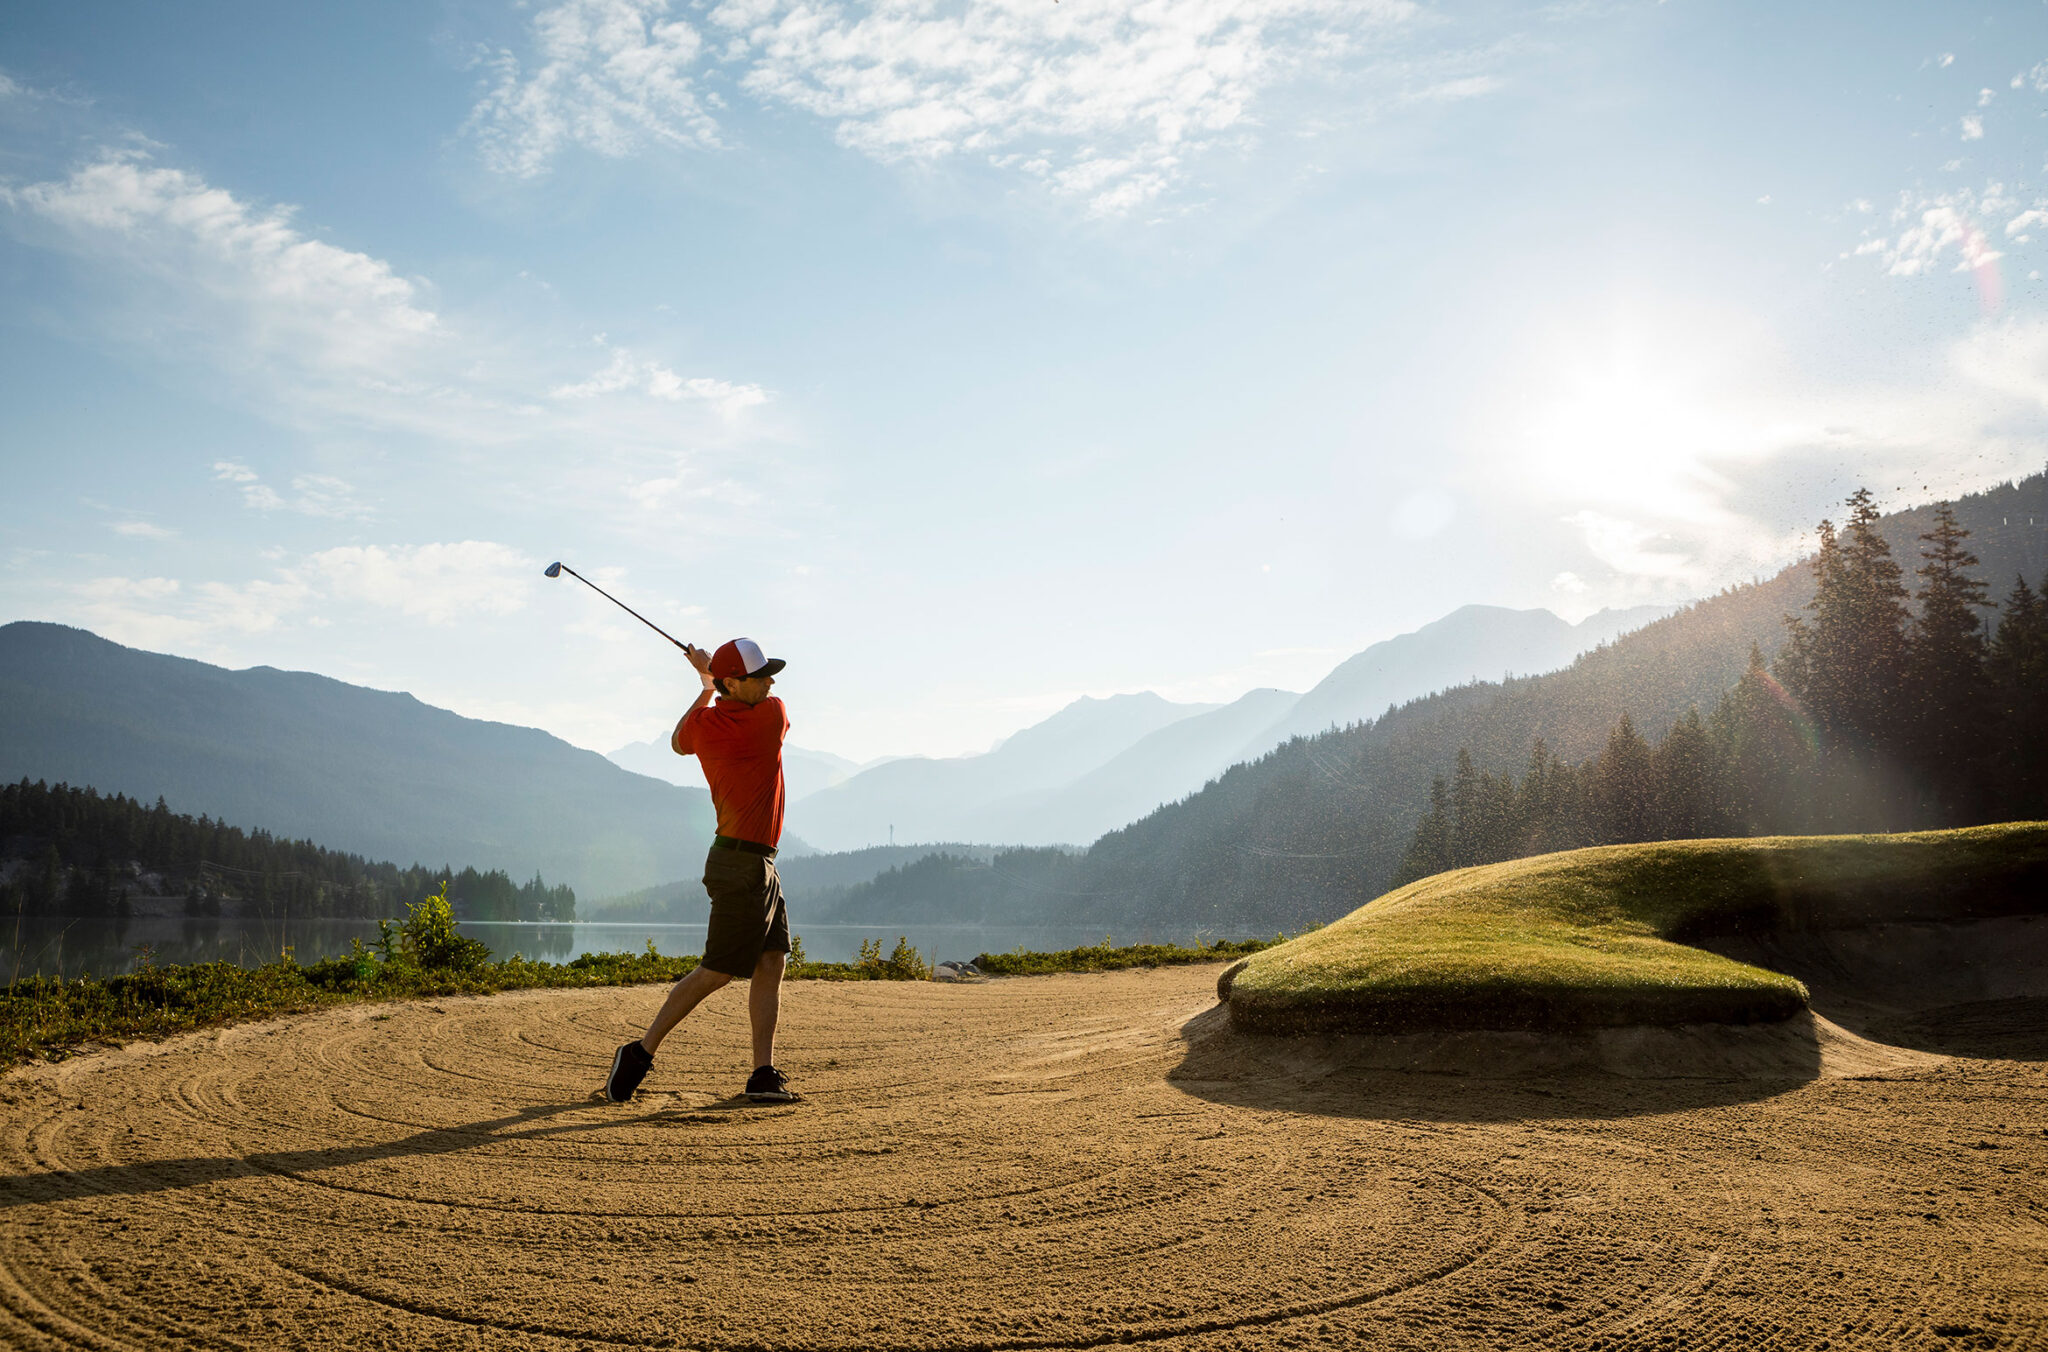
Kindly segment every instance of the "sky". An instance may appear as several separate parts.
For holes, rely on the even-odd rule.
[[[1855,486],[1902,507],[2041,470],[2048,443],[2048,5],[1424,2],[1413,0],[535,0],[347,4],[9,5],[0,20],[0,620],[45,619],[208,662],[311,670],[606,749],[663,735],[697,688],[675,650],[545,564],[561,558],[688,641],[748,635],[782,658],[795,744],[852,757],[973,752],[1081,696],[1140,690],[1213,703],[1261,686],[1305,690],[1346,655],[1470,603],[1590,611],[1695,598],[1782,567]]]

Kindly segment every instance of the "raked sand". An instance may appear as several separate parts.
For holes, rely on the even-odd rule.
[[[587,1099],[610,1053],[659,999],[656,988],[540,993],[349,1009],[81,1058],[0,1081],[0,1343],[29,1348],[1082,1348],[1137,1343],[1166,1347],[2048,1348],[2048,1078],[2029,1000],[1949,1012],[1975,1032],[1969,1057],[1850,1047],[1806,1079],[1662,1079],[1588,1071],[1488,1076],[1485,1045],[1465,1047],[1459,1075],[1391,1069],[1384,1044],[1276,1044],[1237,1037],[1215,1013],[1213,967],[997,981],[973,986],[794,983],[787,991],[782,1059],[808,1102],[760,1109],[730,1098],[746,1072],[741,993],[716,996],[665,1047],[641,1096],[620,1108]]]

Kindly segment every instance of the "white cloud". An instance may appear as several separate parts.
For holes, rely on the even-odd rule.
[[[750,407],[765,403],[769,395],[758,385],[735,383],[711,377],[682,377],[653,360],[635,360],[627,350],[615,349],[611,363],[585,380],[555,387],[550,393],[555,399],[582,400],[635,390],[653,398],[674,402],[689,400],[704,402],[714,408],[724,419],[731,420]]]
[[[309,516],[339,519],[365,517],[369,511],[355,498],[355,491],[350,484],[334,476],[301,474],[293,477],[291,484],[294,495],[286,504],[293,510]]]
[[[1597,511],[1583,510],[1564,519],[1578,530],[1589,553],[1615,573],[1634,579],[1679,581],[1691,585],[1699,575],[1695,553],[1655,527]]]
[[[500,52],[490,61],[498,76],[494,87],[473,110],[468,126],[482,144],[485,161],[493,170],[521,177],[537,177],[561,149],[573,143],[616,158],[653,143],[706,147],[718,145],[718,128],[692,73],[704,46],[699,32],[684,20],[668,18],[669,0],[571,0],[537,15],[532,26],[536,66],[529,74],[511,52]]]
[[[117,641],[148,647],[230,656],[235,638],[293,627],[321,627],[333,622],[327,613],[337,604],[369,606],[430,625],[448,624],[482,615],[506,615],[523,609],[531,599],[541,563],[504,544],[471,540],[461,542],[331,548],[290,560],[281,558],[272,576],[237,582],[186,583],[170,577],[100,577],[58,586],[80,622]]]
[[[1966,115],[1960,121],[1960,137],[1964,142],[1983,139],[1984,134],[1984,118],[1979,115]]]
[[[0,189],[0,200],[21,218],[56,229],[54,243],[81,254],[114,255],[209,303],[213,313],[188,316],[188,325],[213,335],[225,321],[236,328],[242,344],[269,351],[289,350],[326,365],[357,369],[402,361],[438,332],[438,316],[421,304],[420,289],[382,260],[308,237],[291,224],[291,208],[259,209],[181,170],[153,166],[136,152],[109,152],[63,179]]]
[[[1950,358],[1952,368],[1975,386],[2015,396],[2048,411],[2048,321],[2008,319],[2000,323],[1982,326],[1954,348]]]
[[[1290,73],[1351,49],[1364,37],[1413,17],[1417,8],[1404,0],[1140,0],[1056,7],[1031,0],[980,0],[942,9],[918,0],[886,0],[865,9],[795,0],[791,3],[724,5],[711,15],[752,61],[741,85],[758,96],[790,104],[834,123],[839,142],[882,160],[928,161],[959,154],[999,158],[1019,150],[1046,164],[1040,174],[1056,193],[1084,199],[1095,214],[1120,214],[1159,195],[1213,139],[1249,124],[1258,95]]]
[[[77,585],[76,594],[86,598],[105,601],[156,601],[179,594],[182,585],[174,579],[160,577],[137,579],[122,577],[103,577],[88,580]]]
[[[1882,491],[1910,483],[1921,497],[1951,496],[2039,468],[2041,437],[2048,432],[2048,321],[1982,321],[1962,340],[1932,347],[1920,378],[1845,385],[1803,374],[1769,329],[1749,315],[1702,310],[1682,315],[1640,315],[1577,333],[1550,325],[1532,336],[1527,370],[1497,383],[1467,434],[1473,462],[1465,477],[1487,508],[1562,521],[1586,555],[1585,563],[1561,560],[1588,588],[1588,601],[1609,606],[1635,600],[1679,600],[1781,566],[1797,553],[1810,522],[1788,519],[1785,506],[1846,472]]]
[[[1980,195],[1967,189],[1931,196],[1902,194],[1891,219],[1904,227],[1894,242],[1867,241],[1856,248],[1856,254],[1878,253],[1889,275],[1907,277],[1930,273],[1953,253],[1957,260],[1953,271],[1974,271],[2003,257],[1978,222],[1980,216],[2001,214],[2012,205],[1999,184],[1992,183]]]
[[[118,534],[128,537],[158,540],[176,539],[177,531],[138,519],[129,519],[113,523],[111,528]]]
[[[1426,87],[1413,96],[1412,102],[1450,102],[1482,97],[1498,92],[1504,87],[1504,82],[1496,76],[1484,75],[1452,79]]]
[[[498,56],[499,81],[470,117],[489,164],[500,171],[530,178],[571,143],[619,156],[652,141],[709,147],[720,140],[700,67],[718,64],[738,71],[739,86],[757,98],[802,109],[832,124],[839,143],[884,161],[927,162],[963,155],[1035,176],[1056,194],[1080,199],[1094,215],[1123,214],[1165,192],[1216,139],[1254,126],[1253,105],[1274,84],[1309,68],[1329,68],[1420,12],[1413,0],[1131,0],[1060,6],[1037,0],[970,0],[942,7],[927,0],[883,0],[862,8],[820,0],[724,0],[705,20],[726,38],[715,53],[660,0],[567,0],[534,20],[535,72],[529,76],[512,54]],[[1423,85],[1409,100],[1442,101],[1480,97],[1501,87],[1492,75],[1468,75]]]
[[[72,174],[25,186],[0,183],[0,230],[81,259],[94,283],[73,306],[74,316],[97,322],[109,342],[137,344],[177,372],[245,396],[259,412],[311,438],[328,440],[357,431],[510,457],[528,448],[551,468],[550,491],[597,510],[615,508],[649,476],[669,472],[685,449],[702,452],[769,434],[742,416],[770,398],[761,386],[706,374],[685,374],[631,353],[612,355],[615,367],[578,381],[559,343],[533,341],[485,321],[454,324],[423,305],[427,285],[403,279],[385,260],[317,241],[291,225],[286,211],[261,209],[191,174],[117,154],[105,154]],[[239,459],[215,461],[212,474],[253,511],[332,519],[366,519],[377,496],[311,466],[265,476]],[[406,472],[398,457],[371,456],[364,472],[390,476]],[[646,397],[634,400],[593,398],[622,378]],[[568,464],[557,452],[562,444],[604,448]],[[772,478],[777,467],[762,460],[753,471]]]
[[[1979,93],[1977,105],[1980,108],[1988,107],[1995,99],[1995,92],[1989,88],[1982,88]]]
[[[1562,571],[1555,575],[1551,582],[1552,589],[1560,593],[1571,596],[1583,595],[1588,589],[1588,585],[1576,572]]]
[[[1938,67],[1945,69],[1952,65],[1956,56],[1952,53],[1942,53],[1938,58],[1936,63]]]
[[[2048,61],[2043,61],[2030,69],[2011,78],[2011,89],[2021,89],[2030,83],[2037,92],[2048,93]]]
[[[758,504],[764,499],[761,493],[727,476],[709,476],[694,471],[685,465],[679,465],[673,474],[648,479],[630,487],[627,494],[638,504],[647,510],[666,510],[681,502],[713,504],[723,508],[747,508]]]
[[[234,485],[239,491],[245,506],[260,511],[290,510],[306,516],[336,519],[359,518],[369,515],[368,509],[357,500],[353,487],[341,479],[326,475],[300,474],[291,479],[292,497],[287,498],[263,482],[259,474],[247,464],[231,461],[220,461],[213,464],[214,479]]]
[[[2023,243],[2027,238],[2024,232],[2037,226],[2048,225],[2048,208],[2038,206],[2021,213],[2007,222],[2004,228],[2005,235],[2016,237]]]
[[[321,551],[306,558],[305,573],[321,582],[331,597],[390,610],[437,625],[477,614],[510,614],[527,605],[542,563],[504,544],[475,540],[410,546],[344,546]]]
[[[118,642],[156,649],[204,649],[224,636],[270,632],[303,607],[313,594],[304,583],[288,573],[274,580],[262,579],[236,584],[209,582],[191,588],[172,578],[95,577],[64,588],[78,616],[97,632]]]

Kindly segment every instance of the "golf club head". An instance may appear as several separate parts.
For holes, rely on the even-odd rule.
[[[544,575],[551,579],[559,577],[562,570],[562,564],[558,561],[550,564],[544,571]]]

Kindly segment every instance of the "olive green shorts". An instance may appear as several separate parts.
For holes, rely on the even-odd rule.
[[[703,882],[710,898],[710,917],[702,966],[735,978],[751,978],[762,952],[790,952],[790,936],[783,894],[773,861],[763,856],[739,850],[715,846],[708,851]]]

